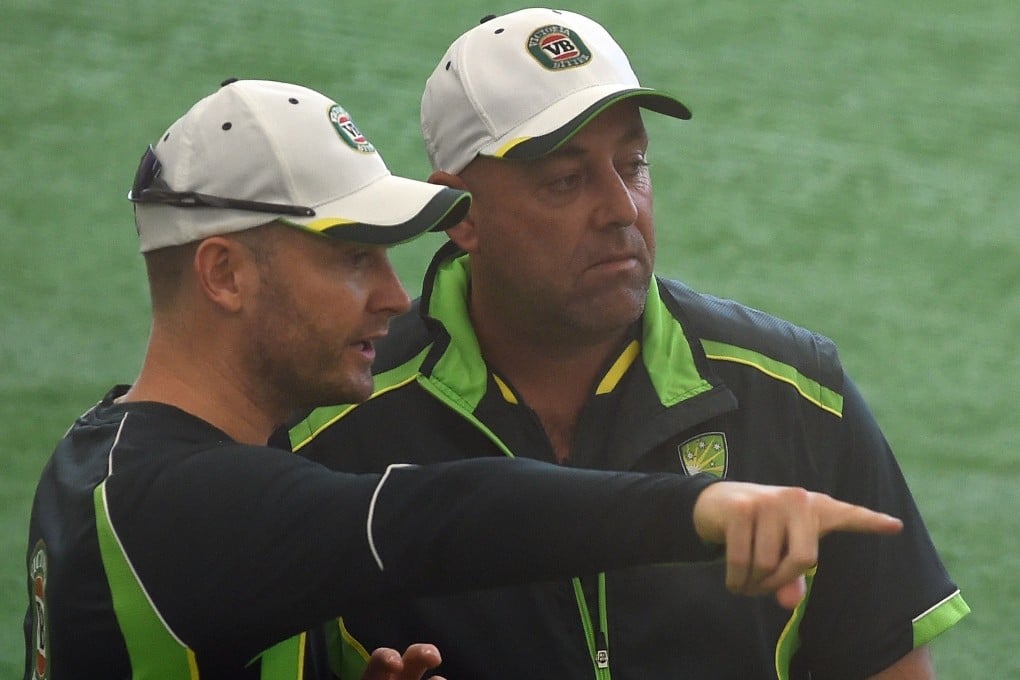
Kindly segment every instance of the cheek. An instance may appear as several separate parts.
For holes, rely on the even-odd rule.
[[[518,285],[541,285],[543,281],[552,280],[571,269],[570,263],[576,258],[577,243],[565,238],[565,234],[551,225],[539,225],[535,228],[536,223],[519,223],[514,227],[508,224],[503,232],[491,234],[485,245],[489,265],[503,271],[503,276]],[[522,229],[520,224],[528,224],[528,229]]]
[[[320,271],[309,271],[298,275],[303,279],[300,293],[309,310],[318,309],[323,310],[340,308],[353,309],[360,309],[369,293],[373,282],[369,275],[362,271],[333,267]]]
[[[333,286],[321,291],[324,297],[319,298],[306,306],[306,317],[313,326],[322,332],[332,334],[339,342],[359,326],[363,313],[365,305],[364,297],[356,290],[352,290],[350,286]]]
[[[647,250],[654,259],[656,247],[656,238],[653,215],[653,202],[651,192],[636,195],[634,201],[638,211],[636,227],[642,236],[645,242]]]
[[[316,341],[321,338],[331,338],[338,343],[345,343],[348,335],[357,327],[365,305],[364,291],[355,278],[333,272],[322,273],[308,271],[295,277],[299,282],[289,293],[287,301],[277,300],[275,304],[287,304],[291,309],[284,313],[292,325],[286,332],[294,337],[297,342]]]
[[[648,251],[653,260],[656,252],[656,236],[654,226],[652,221],[650,218],[646,220],[639,220],[638,225],[638,229],[641,233]]]
[[[583,210],[555,208],[543,204],[533,197],[522,194],[517,200],[494,203],[490,201],[480,206],[478,215],[487,219],[476,220],[475,227],[478,252],[491,262],[490,266],[505,270],[516,278],[528,272],[546,279],[553,279],[570,271],[570,263],[579,257],[584,247],[587,215]]]

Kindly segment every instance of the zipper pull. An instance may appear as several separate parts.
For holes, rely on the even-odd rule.
[[[606,636],[603,631],[598,631],[596,635],[597,639],[596,644],[596,666],[601,669],[609,668],[609,659],[608,646]]]

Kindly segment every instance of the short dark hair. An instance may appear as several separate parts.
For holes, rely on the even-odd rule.
[[[152,309],[154,313],[169,309],[173,304],[187,270],[193,262],[200,240],[180,245],[164,247],[144,253],[149,284]],[[242,243],[253,255],[260,270],[270,261],[274,247],[276,233],[291,228],[275,222],[224,235]]]
[[[191,266],[199,242],[193,242],[180,245],[161,248],[144,253],[152,310],[156,313],[170,308],[179,292],[185,271]]]

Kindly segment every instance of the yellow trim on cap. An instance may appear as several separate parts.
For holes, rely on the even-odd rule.
[[[519,137],[511,140],[498,149],[492,156],[499,158],[503,157],[515,147],[520,144],[531,140],[531,137]]]
[[[336,218],[321,218],[299,226],[318,233],[330,228],[352,224],[357,224],[358,222],[351,220],[347,220]]]

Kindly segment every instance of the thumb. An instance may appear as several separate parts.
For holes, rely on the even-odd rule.
[[[806,593],[806,581],[804,575],[800,575],[794,580],[782,586],[776,590],[775,597],[778,603],[784,608],[788,610],[794,609],[800,602]]]

